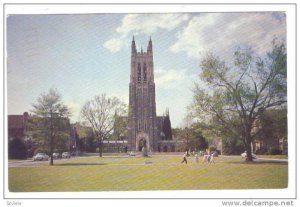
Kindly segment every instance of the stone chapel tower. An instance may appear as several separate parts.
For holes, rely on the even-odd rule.
[[[134,37],[133,38],[131,48],[131,71],[129,89],[129,103],[128,126],[128,146],[129,150],[141,151],[142,147],[146,145],[148,150],[154,150],[158,147],[156,145],[158,137],[157,121],[156,112],[155,89],[154,77],[153,58],[153,54],[151,36],[148,44],[147,51],[144,53],[142,48],[140,52],[137,52]]]

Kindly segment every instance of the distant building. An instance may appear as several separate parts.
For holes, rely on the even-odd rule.
[[[34,117],[28,114],[28,112],[24,112],[23,115],[8,115],[8,140],[10,141],[14,139],[21,139],[22,141],[31,142],[33,137],[31,135],[27,135],[29,134],[28,132],[32,133],[32,129],[30,128],[29,121]],[[70,138],[66,145],[68,147],[72,150],[74,145],[76,148],[76,140],[78,137],[75,130],[70,130]],[[69,119],[67,118],[62,118],[62,121],[67,122],[65,123],[69,124]],[[34,144],[34,148],[38,148],[38,146]],[[41,120],[44,118],[40,118]]]
[[[29,115],[28,112],[24,112],[23,115],[8,115],[8,138],[9,140],[16,139],[23,139],[25,138],[25,134],[27,130],[27,124],[29,119]]]

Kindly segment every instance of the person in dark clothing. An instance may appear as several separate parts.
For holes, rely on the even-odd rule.
[[[185,162],[187,165],[187,153],[185,151],[182,162],[181,163]]]

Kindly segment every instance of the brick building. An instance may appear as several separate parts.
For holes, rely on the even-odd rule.
[[[9,140],[16,139],[24,139],[25,137],[25,133],[27,129],[27,125],[29,117],[29,116],[28,112],[24,112],[23,115],[8,115],[8,138]]]

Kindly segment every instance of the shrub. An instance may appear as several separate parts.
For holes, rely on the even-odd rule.
[[[209,149],[210,152],[216,151],[218,149],[214,146],[210,146]]]
[[[269,151],[265,148],[261,148],[257,150],[256,149],[255,154],[260,155],[264,155]]]
[[[9,142],[9,147],[8,151],[9,155],[9,159],[27,159],[27,149],[25,143],[20,139],[13,139],[13,140]]]
[[[235,145],[237,146],[223,146],[223,154],[226,155],[239,155],[245,151],[245,150],[244,146],[240,145]]]
[[[27,150],[27,156],[29,157],[33,157],[34,155],[34,150],[35,152],[34,148],[31,148]]]
[[[240,141],[235,138],[227,138],[222,141],[223,147],[222,145],[223,154],[228,155],[239,155],[245,151],[245,148],[243,142]]]
[[[281,150],[277,148],[272,147],[268,150],[268,154],[271,155],[278,155],[282,154],[282,151]]]

